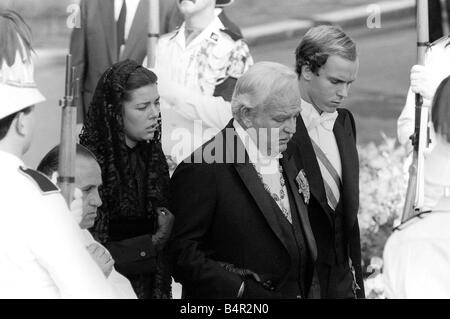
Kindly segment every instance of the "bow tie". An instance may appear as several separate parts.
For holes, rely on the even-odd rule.
[[[323,127],[325,129],[329,131],[332,131],[336,119],[338,115],[338,113],[337,112],[329,113],[324,112],[319,116],[312,116],[308,125],[307,124],[307,129],[308,131],[313,129],[319,126],[319,125]]]

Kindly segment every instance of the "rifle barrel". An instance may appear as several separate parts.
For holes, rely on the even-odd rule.
[[[60,103],[62,107],[61,126],[61,138],[59,151],[58,184],[65,199],[69,206],[72,200],[74,187],[76,139],[75,133],[76,119],[78,86],[75,80],[75,68],[71,66],[71,55],[69,54],[66,58],[65,91],[65,95]]]
[[[159,0],[145,0],[149,2],[149,18],[148,25],[147,60],[147,67],[152,68],[155,66],[155,59],[156,47],[158,40],[160,32]]]

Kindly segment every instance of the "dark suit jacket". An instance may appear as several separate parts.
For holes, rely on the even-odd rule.
[[[78,113],[78,122],[82,122],[87,112],[98,81],[107,68],[120,60],[131,59],[141,64],[146,56],[147,48],[148,10],[148,0],[141,0],[139,4],[123,51],[120,57],[117,56],[117,47],[116,22],[114,18],[114,0],[80,0],[81,27],[73,30],[70,42],[70,51],[72,55],[72,65],[77,67],[77,74],[80,79],[81,91],[80,107]],[[178,25],[181,18],[176,6],[175,0],[160,1],[160,34],[166,33],[172,30]]]
[[[311,198],[308,208],[311,223],[318,248],[318,270],[321,283],[322,297],[339,298],[345,298],[352,294],[351,287],[352,276],[349,268],[348,257],[350,257],[356,273],[356,280],[360,288],[357,292],[359,298],[364,298],[364,288],[362,276],[360,238],[357,214],[359,207],[359,163],[356,145],[356,133],[354,119],[350,111],[343,109],[338,109],[338,116],[333,128],[339,150],[342,166],[342,187],[340,201],[337,209],[341,215],[337,218],[330,210],[328,206],[321,173],[311,141],[302,118],[298,117],[296,131],[288,146],[287,153],[295,159],[296,164],[299,169],[303,168],[305,172],[310,186]],[[346,258],[338,258],[343,255]]]
[[[253,166],[249,161],[244,147],[234,129],[231,121],[226,128],[211,140],[195,151],[191,157],[179,164],[171,180],[171,210],[175,216],[175,222],[169,247],[173,260],[173,277],[183,285],[186,298],[236,298],[242,281],[240,276],[225,269],[218,262],[231,264],[240,269],[249,269],[260,275],[263,281],[270,280],[275,289],[271,291],[264,288],[254,280],[247,280],[244,298],[297,298],[298,281],[292,280],[299,271],[298,263],[299,253],[295,246],[295,241],[303,234],[308,264],[311,270],[317,255],[316,246],[303,200],[299,195],[293,178],[289,178],[286,182],[291,192],[291,210],[299,213],[293,217],[297,230],[293,236],[292,226],[282,214],[273,207],[277,205],[264,188]],[[317,278],[312,279],[312,270],[302,295],[312,298],[320,296]],[[282,162],[286,175],[292,177],[296,170],[294,162],[285,157]],[[204,155],[212,153],[216,154],[214,158]]]

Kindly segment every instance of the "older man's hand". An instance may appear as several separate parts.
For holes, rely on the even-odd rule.
[[[114,265],[114,261],[112,257],[108,251],[103,247],[100,245],[96,243],[91,243],[87,248],[88,251],[97,264],[101,269],[105,276],[108,278],[109,276],[112,271]]]
[[[156,211],[158,215],[158,229],[155,235],[152,236],[152,241],[154,245],[157,249],[162,249],[169,238],[171,233],[174,221],[174,215],[167,209],[163,207],[157,207]]]

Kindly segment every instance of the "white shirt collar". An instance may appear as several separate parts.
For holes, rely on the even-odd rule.
[[[279,160],[283,155],[280,153],[274,156],[267,156],[261,153],[258,148],[256,144],[250,136],[243,127],[239,124],[237,120],[233,120],[233,125],[247,152],[250,161],[257,166],[274,167],[278,170]]]
[[[313,122],[320,122],[320,120],[326,118],[324,117],[333,118],[333,124],[338,115],[337,111],[332,112],[334,113],[323,112],[320,114],[312,104],[308,102],[303,99],[301,99],[301,106],[302,108],[301,115],[307,130],[313,125],[314,126]]]

